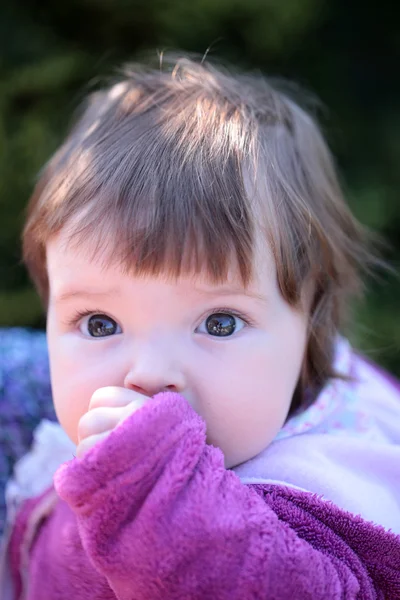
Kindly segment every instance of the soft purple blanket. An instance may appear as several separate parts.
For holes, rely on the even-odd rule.
[[[234,473],[224,469],[222,452],[206,444],[205,424],[184,399],[171,392],[157,396],[123,423],[105,440],[85,455],[62,466],[56,474],[55,487],[62,501],[56,500],[52,492],[26,503],[15,526],[10,546],[10,557],[15,586],[15,599],[25,592],[24,600],[84,600],[229,599],[331,599],[400,599],[400,537],[340,510],[332,504],[308,493],[273,485],[243,485]]]

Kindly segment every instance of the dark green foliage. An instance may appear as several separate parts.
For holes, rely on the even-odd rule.
[[[145,51],[176,49],[203,53],[210,47],[210,56],[225,59],[240,66],[294,79],[317,95],[324,102],[319,116],[336,157],[352,207],[361,221],[384,236],[389,244],[384,254],[396,270],[400,263],[400,168],[400,96],[398,27],[400,8],[389,0],[382,0],[378,11],[373,4],[335,0],[320,3],[315,0],[138,0],[71,0],[64,2],[44,0],[1,0],[0,16],[0,324],[44,326],[44,320],[39,302],[20,263],[19,236],[24,208],[38,171],[62,139],[74,111],[88,90],[122,63],[139,57]],[[398,317],[400,282],[395,274],[382,274],[379,280],[370,282],[368,301],[356,308],[352,339],[373,358],[400,374],[400,326]]]

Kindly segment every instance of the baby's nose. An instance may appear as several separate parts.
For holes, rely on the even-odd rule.
[[[133,357],[129,370],[124,379],[124,387],[138,392],[141,394],[151,397],[160,392],[165,391],[171,391],[179,393],[183,393],[186,387],[186,379],[183,368],[178,359],[174,357],[172,351],[158,349],[156,350],[147,349],[137,353],[136,357]]]

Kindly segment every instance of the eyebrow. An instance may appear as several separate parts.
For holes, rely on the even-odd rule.
[[[119,288],[111,288],[110,290],[104,291],[77,290],[67,291],[55,297],[55,303],[62,303],[73,299],[80,298],[85,298],[102,299],[110,297],[116,295],[120,292]]]
[[[120,288],[112,288],[106,291],[93,291],[81,289],[75,290],[67,291],[55,297],[55,304],[63,303],[75,299],[86,298],[97,299],[99,300],[120,294]],[[231,287],[221,287],[223,288],[209,290],[205,289],[195,288],[196,292],[206,296],[220,296],[241,295],[249,297],[265,303],[267,302],[267,298],[261,294],[243,288]]]
[[[267,302],[267,298],[263,295],[244,288],[232,287],[223,287],[216,290],[208,290],[196,288],[196,291],[202,294],[207,295],[221,296],[224,295],[241,295],[249,297],[263,302]]]

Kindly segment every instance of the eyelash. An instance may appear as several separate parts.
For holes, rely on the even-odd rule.
[[[77,325],[81,319],[82,319],[87,316],[97,314],[105,314],[104,311],[98,309],[92,310],[87,310],[83,309],[85,310],[79,310],[74,313],[72,317],[63,323],[69,327],[73,327]]]
[[[254,327],[255,325],[254,321],[247,315],[244,314],[239,311],[232,309],[228,307],[217,307],[212,310],[207,312],[202,318],[199,324],[203,322],[203,320],[207,318],[213,314],[220,313],[227,313],[242,320],[248,327]],[[99,309],[91,310],[86,309],[76,311],[72,317],[64,323],[69,327],[76,327],[80,320],[85,317],[97,314],[102,314],[106,316],[110,316],[103,311]]]

